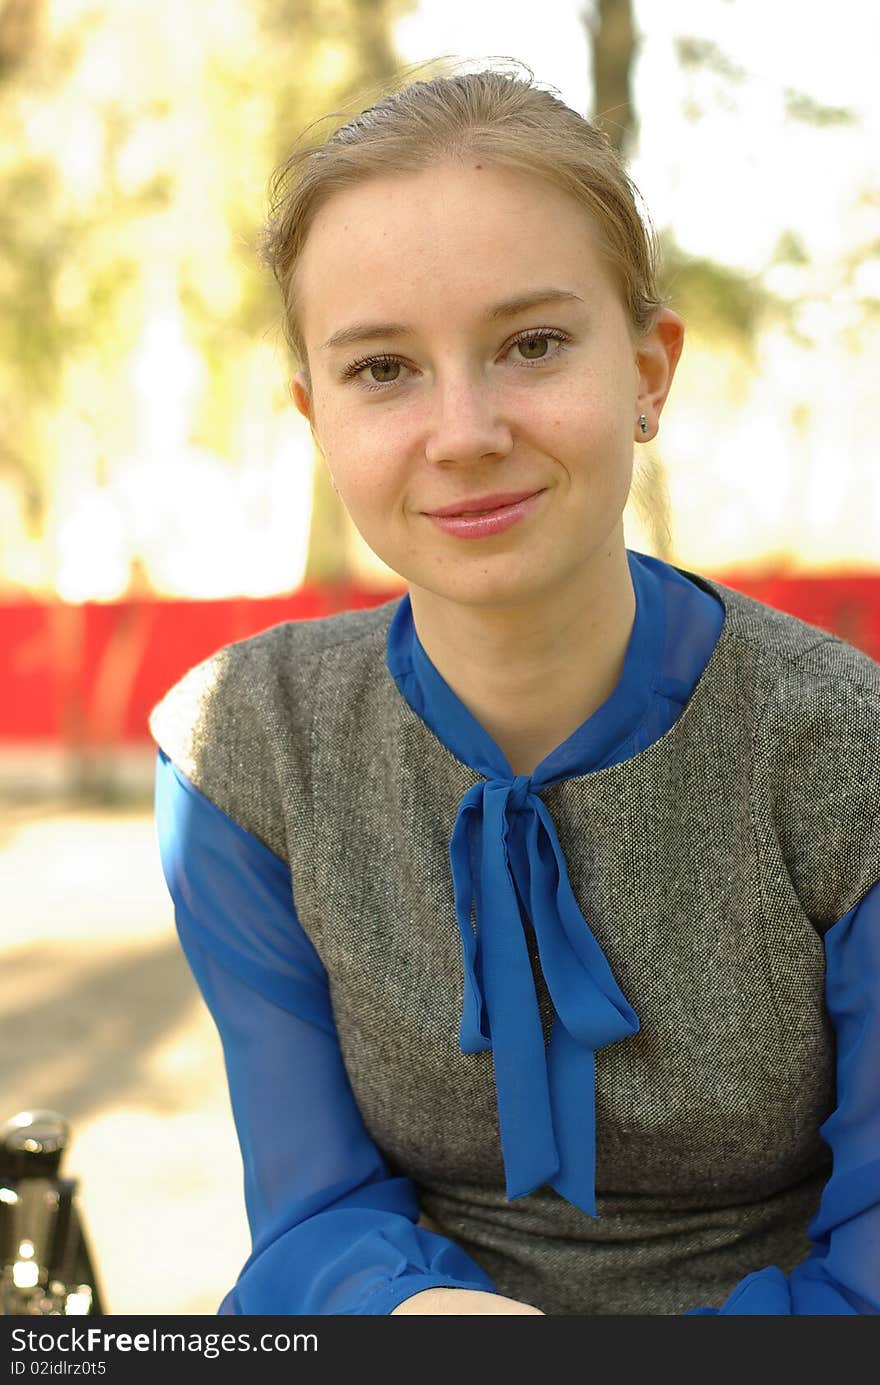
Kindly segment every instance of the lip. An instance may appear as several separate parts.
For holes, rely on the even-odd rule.
[[[485,539],[504,532],[523,519],[539,506],[541,498],[546,491],[542,490],[530,494],[512,504],[497,507],[482,515],[468,515],[457,514],[445,515],[431,514],[426,516],[439,530],[462,539]]]
[[[440,508],[432,512],[425,512],[431,517],[455,517],[462,516],[469,511],[478,511],[495,510],[515,504],[538,493],[534,490],[522,492],[498,493],[468,498]]]

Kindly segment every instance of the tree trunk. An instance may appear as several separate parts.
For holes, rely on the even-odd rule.
[[[11,76],[23,66],[37,44],[40,27],[43,17],[44,0],[0,0],[0,79]]]
[[[635,117],[631,100],[631,71],[636,45],[631,0],[596,0],[593,16],[587,19],[592,41],[594,100],[594,120],[608,136],[618,153],[625,157],[631,153],[636,131]]]
[[[632,155],[637,135],[637,124],[631,96],[631,74],[638,43],[633,18],[631,0],[595,0],[592,10],[585,12],[584,19],[591,36],[593,75],[593,120],[607,135],[611,143],[624,160]],[[670,524],[671,510],[670,499],[664,467],[653,451],[644,455],[641,450],[636,453],[636,469],[630,502],[636,509],[650,537],[653,554],[665,561],[671,561],[673,549]]]

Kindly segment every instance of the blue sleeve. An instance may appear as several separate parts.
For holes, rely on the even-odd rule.
[[[348,1081],[335,1030],[325,969],[296,917],[288,866],[201,794],[160,749],[156,774],[155,809],[162,869],[172,898],[181,946],[220,1034],[243,1167],[246,1206],[253,1242],[252,1253],[217,1311],[224,1315],[386,1315],[411,1295],[434,1286],[496,1291],[486,1273],[454,1242],[416,1224],[421,1211],[411,1179],[392,1175],[365,1128]]]
[[[825,999],[836,1038],[837,1105],[819,1131],[833,1153],[832,1171],[807,1231],[814,1250],[786,1276],[778,1266],[765,1267],[748,1275],[736,1285],[720,1309],[699,1307],[687,1315],[875,1315],[880,1313],[880,883],[825,934]]]

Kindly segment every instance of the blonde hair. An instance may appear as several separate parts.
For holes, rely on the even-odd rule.
[[[533,72],[523,63],[516,64],[528,74],[525,78],[492,69],[416,81],[386,93],[319,143],[302,141],[272,176],[269,216],[258,242],[259,259],[270,267],[282,291],[284,336],[309,381],[308,359],[301,326],[296,271],[312,221],[321,207],[336,193],[378,176],[420,172],[437,161],[473,159],[539,176],[571,195],[590,215],[600,250],[615,275],[633,335],[638,339],[649,330],[663,301],[657,291],[658,242],[646,214],[639,215],[639,195],[605,134],[548,90],[536,86]]]

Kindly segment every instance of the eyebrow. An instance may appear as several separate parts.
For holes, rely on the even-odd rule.
[[[500,302],[487,311],[484,320],[493,321],[508,318],[539,305],[569,301],[584,302],[578,295],[568,290],[550,287],[538,289]],[[330,350],[374,337],[402,337],[414,335],[415,330],[407,324],[388,322],[358,322],[334,332],[322,346],[321,350]]]

